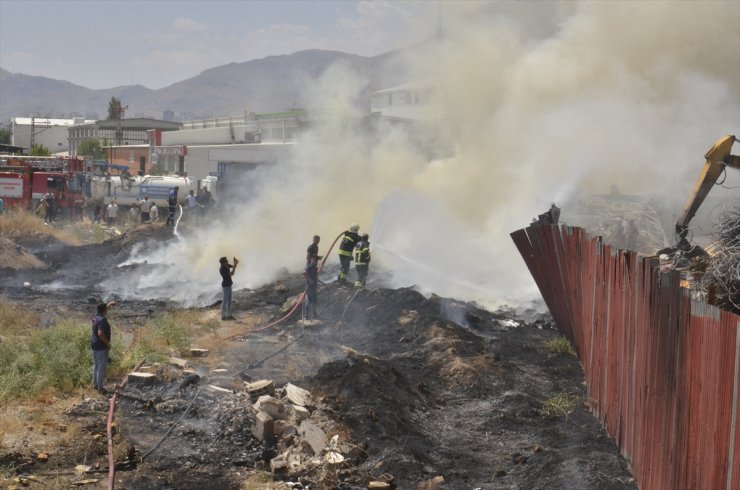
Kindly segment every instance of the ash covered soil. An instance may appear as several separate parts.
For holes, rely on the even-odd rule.
[[[274,482],[288,482],[282,488],[367,488],[371,480],[392,488],[509,489],[637,489],[626,462],[587,408],[582,370],[573,355],[549,352],[544,343],[559,335],[548,315],[504,310],[489,312],[472,304],[434,296],[427,298],[412,289],[387,289],[373,285],[359,292],[333,284],[335,271],[328,269],[319,277],[326,282],[319,290],[319,324],[304,324],[297,315],[274,327],[261,329],[284,314],[304,287],[301,275],[287,275],[275,283],[255,290],[236,290],[233,307],[237,321],[228,323],[231,332],[243,332],[223,342],[206,357],[185,357],[186,366],[167,363],[150,366],[157,379],[152,385],[130,383],[121,391],[116,411],[116,483],[120,488],[159,489],[243,488],[257,470],[273,473]],[[100,298],[99,283],[112,275],[135,243],[173,239],[165,228],[138,230],[100,244],[72,248],[46,239],[18,243],[45,263],[44,269],[0,270],[0,294],[42,314],[50,322],[69,314],[90,314]],[[0,446],[0,473],[7,481],[20,475],[68,471],[83,463],[100,470],[69,479],[99,479],[90,486],[104,488],[107,447],[105,430],[108,402],[104,396],[81,396],[69,402],[60,417],[82,424],[85,432],[66,446],[57,448],[48,462],[39,463],[31,446]],[[247,387],[261,379],[274,382],[271,393],[286,413],[274,417],[275,440],[262,440],[254,430],[257,411],[253,405],[260,393],[247,393]],[[111,316],[113,328],[132,333],[157,313],[178,308],[175,304],[152,301],[124,301]],[[560,394],[579,399],[568,415],[557,415],[547,410],[547,402]],[[288,382],[309,391],[311,400],[298,409],[286,392]],[[196,310],[203,315],[218,315],[218,305]],[[42,287],[63,280],[75,288]],[[342,463],[329,459],[332,454],[341,454]]]

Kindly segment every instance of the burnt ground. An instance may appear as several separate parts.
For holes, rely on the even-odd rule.
[[[327,283],[319,290],[319,325],[303,326],[296,317],[272,328],[225,341],[212,357],[187,359],[198,377],[168,364],[152,367],[159,380],[152,386],[128,385],[122,392],[117,411],[116,459],[122,466],[116,476],[120,488],[240,488],[255,469],[270,471],[269,461],[292,444],[287,436],[275,445],[260,443],[251,433],[255,415],[243,382],[272,379],[279,390],[287,381],[309,390],[317,401],[310,417],[330,435],[337,434],[349,445],[346,464],[331,469],[307,463],[278,481],[295,482],[286,488],[366,488],[368,481],[392,474],[397,488],[408,489],[441,475],[449,489],[635,489],[636,485],[614,443],[587,410],[582,370],[574,356],[547,351],[545,341],[559,336],[548,315],[504,310],[489,312],[471,304],[433,296],[428,299],[412,289],[369,288],[359,292]],[[49,321],[72,313],[88,315],[99,298],[98,284],[127,256],[134,242],[171,239],[165,229],[144,229],[98,245],[66,247],[49,240],[20,243],[48,265],[45,269],[0,270],[0,294],[40,313]],[[105,432],[106,398],[82,396],[69,402],[61,417],[83,425],[85,434],[59,449],[47,464],[36,461],[28,446],[0,447],[0,480],[17,475],[70,470],[80,463],[103,468],[107,465]],[[302,290],[302,277],[290,274],[271,286],[234,292],[234,309],[239,321],[230,325],[246,332],[282,316],[281,308]],[[153,315],[178,306],[162,302],[126,301],[115,311],[114,328],[133,330]],[[544,403],[559,394],[576,395],[581,399],[567,416],[547,414]],[[72,276],[76,288],[52,289],[36,287]],[[173,425],[173,431],[154,452],[144,456]],[[202,314],[216,313],[217,305],[199,310]],[[321,278],[330,281],[334,271],[328,270]],[[213,390],[209,385],[232,389],[228,392]],[[102,488],[106,475],[97,475],[98,484]]]

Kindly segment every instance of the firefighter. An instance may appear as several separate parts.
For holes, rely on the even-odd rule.
[[[356,272],[358,277],[355,283],[355,289],[359,289],[364,288],[368,272],[370,259],[371,259],[369,239],[369,234],[363,234],[360,240],[356,245],[354,254]]]
[[[346,230],[339,245],[340,271],[338,277],[338,281],[340,285],[346,284],[347,276],[349,271],[350,263],[353,259],[353,254],[355,246],[360,238],[357,232],[360,226],[354,223],[350,225],[348,232]]]
[[[168,195],[168,214],[166,224],[168,226],[174,225],[174,219],[176,207],[178,203],[178,194],[179,186],[176,186],[172,189],[171,189]]]

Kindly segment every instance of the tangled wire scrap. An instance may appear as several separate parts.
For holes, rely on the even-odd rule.
[[[708,293],[710,297],[714,296],[716,305],[740,315],[740,205],[736,205],[725,210],[720,217],[717,224],[717,228],[719,240],[714,246],[703,277],[697,286]]]

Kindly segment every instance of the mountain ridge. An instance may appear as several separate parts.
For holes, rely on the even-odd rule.
[[[381,88],[398,83],[404,78],[397,65],[405,50],[397,50],[370,57],[330,50],[308,49],[289,54],[273,55],[243,62],[234,62],[206,69],[197,75],[159,89],[150,89],[141,85],[125,85],[103,89],[90,89],[68,81],[16,73],[0,68],[0,122],[8,122],[10,118],[34,115],[53,117],[70,117],[74,115],[93,118],[105,118],[110,97],[117,97],[128,109],[125,117],[150,117],[162,120],[165,109],[173,111],[178,119],[227,116],[244,112],[273,112],[295,107],[306,107],[310,102],[308,92],[331,66],[340,63],[367,79],[367,85],[357,97],[356,104],[369,107],[369,94]]]

